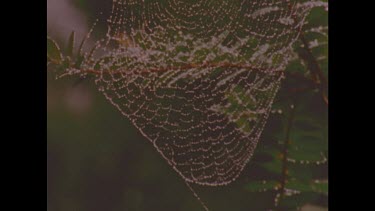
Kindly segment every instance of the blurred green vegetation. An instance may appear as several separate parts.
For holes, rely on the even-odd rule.
[[[128,120],[98,92],[93,82],[88,80],[78,83],[68,78],[55,80],[53,73],[49,72],[48,76],[47,151],[47,210],[52,211],[110,211],[128,210],[133,211],[181,211],[204,210],[177,174]],[[307,19],[303,32],[304,40],[296,42],[294,48],[299,57],[295,58],[288,67],[286,77],[272,107],[274,111],[270,116],[262,135],[253,158],[241,174],[240,178],[228,186],[222,187],[210,187],[192,186],[211,210],[216,211],[232,210],[237,211],[253,210],[260,211],[275,209],[275,198],[280,198],[276,210],[297,210],[307,204],[313,204],[323,207],[328,207],[328,107],[325,102],[326,88],[314,80],[320,77],[311,70],[312,63],[316,63],[326,79],[328,75],[328,36],[310,29],[323,26],[322,32],[328,33],[328,14],[321,6],[313,9]],[[92,18],[97,14],[110,8],[111,1],[100,1],[74,0],[75,5]],[[306,48],[303,44],[316,42],[322,44]],[[296,190],[298,194],[288,194],[294,192],[289,190]]]

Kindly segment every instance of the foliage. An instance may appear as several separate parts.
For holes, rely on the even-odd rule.
[[[328,37],[327,12],[321,7],[313,9],[307,19],[307,23],[302,34],[306,40],[301,40],[295,44],[294,50],[298,56],[291,62],[286,70],[288,74],[284,82],[274,105],[275,112],[270,118],[266,130],[263,132],[264,136],[260,142],[255,159],[257,168],[264,169],[265,174],[248,183],[245,188],[250,191],[269,191],[275,193],[275,210],[294,210],[301,207],[307,203],[316,203],[322,206],[327,206],[328,188],[328,174],[327,170],[328,160],[328,117],[327,92],[326,85],[322,86],[327,81],[318,77],[328,77]],[[311,60],[316,61],[323,76],[319,76],[311,70]],[[306,43],[310,45],[305,49]]]

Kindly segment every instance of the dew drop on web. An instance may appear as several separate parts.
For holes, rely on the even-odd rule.
[[[236,179],[252,156],[271,110],[272,104],[283,77],[283,72],[291,57],[291,46],[296,40],[304,23],[307,12],[318,3],[301,2],[296,0],[226,0],[196,1],[174,0],[169,1],[149,0],[114,0],[111,14],[107,21],[108,31],[102,39],[97,40],[93,52],[87,53],[80,70],[72,70],[66,74],[93,73],[99,91],[134,124],[178,174],[187,182],[203,185],[215,186],[228,184]],[[281,114],[282,110],[274,110],[272,113]]]

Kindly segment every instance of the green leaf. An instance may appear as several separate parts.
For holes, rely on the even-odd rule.
[[[84,60],[85,59],[83,55],[78,55],[76,61],[74,65],[75,68],[79,69],[81,66]]]
[[[67,56],[73,57],[71,56],[73,56],[73,52],[75,39],[75,33],[76,32],[72,31],[69,37],[66,50]]]
[[[62,61],[62,57],[60,49],[58,45],[55,41],[48,37],[47,38],[47,56],[52,62],[56,63],[60,63]]]
[[[56,68],[56,71],[60,72],[64,72],[67,68],[69,68],[71,64],[70,63],[68,59],[65,59],[67,60],[63,60]]]
[[[87,37],[84,37],[83,40],[82,40],[80,45],[78,49],[78,55],[81,56],[82,55],[83,45],[85,44]]]
[[[302,207],[301,206],[307,203],[310,203],[315,200],[319,197],[319,194],[318,194],[311,192],[303,192],[303,193],[290,196],[287,196],[282,199],[280,203],[280,207],[286,208],[290,208],[286,210],[297,210],[294,208],[298,207]]]
[[[303,192],[311,192],[327,194],[328,192],[328,182],[324,181],[303,182],[297,180],[294,180],[287,182],[285,186],[286,188]]]
[[[270,173],[281,174],[282,170],[282,161],[280,159],[276,159],[270,162],[262,163],[257,164],[264,169],[270,172]]]
[[[258,152],[256,153],[260,153],[265,154],[275,159],[283,160],[282,159],[282,155],[280,150],[275,147],[274,148],[268,147],[264,147],[266,146],[262,145],[258,147]]]
[[[313,178],[314,169],[310,166],[312,165],[305,165],[290,163],[288,163],[288,175],[293,178],[298,180],[299,181],[310,182]]]
[[[88,55],[87,60],[90,60],[92,57],[94,53],[98,46],[96,44],[90,51]]]
[[[261,192],[274,190],[279,187],[280,187],[280,183],[277,181],[253,181],[245,185],[245,190],[252,192]]]
[[[315,181],[313,185],[313,188],[315,192],[322,193],[327,195],[328,193],[328,181]]]
[[[319,162],[325,160],[325,158],[322,154],[322,152],[316,151],[312,151],[302,150],[291,149],[288,153],[288,158],[292,159],[293,160],[300,161],[315,162]]]
[[[299,191],[304,192],[313,192],[313,189],[311,184],[310,183],[306,183],[294,180],[294,181],[287,182],[285,186],[285,188]]]
[[[311,134],[306,135],[302,133],[298,134],[295,134],[291,140],[291,149],[295,150],[313,152],[318,153],[329,150],[328,149],[328,143],[325,137],[323,135],[325,134]]]

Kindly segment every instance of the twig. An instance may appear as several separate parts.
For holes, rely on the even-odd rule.
[[[302,32],[300,35],[300,39],[303,44],[303,48],[299,52],[298,54],[300,58],[306,62],[308,67],[306,68],[310,71],[312,78],[312,80],[314,80],[316,84],[319,84],[320,91],[322,95],[324,101],[328,106],[328,99],[327,95],[328,85],[328,81],[324,75],[324,74],[319,65],[319,64],[316,59],[312,53],[307,41]]]
[[[312,78],[316,83],[320,85],[320,90],[324,101],[328,106],[328,99],[327,95],[328,91],[328,81],[325,77],[316,59],[313,55],[306,39],[305,38],[301,27],[300,29],[299,27],[299,38],[303,44],[303,46],[304,54],[300,52],[298,54],[301,58],[303,60],[308,64],[308,69],[310,70]],[[293,6],[290,1],[286,1],[288,5],[289,11],[293,20],[297,22],[298,21],[296,15],[293,11]]]
[[[288,172],[287,163],[288,149],[290,142],[290,136],[294,118],[295,110],[295,100],[293,100],[293,104],[291,104],[290,109],[290,114],[288,118],[288,121],[286,131],[285,139],[283,144],[282,155],[282,169],[280,181],[280,187],[278,190],[278,196],[277,194],[278,200],[279,200],[283,199],[285,191],[285,187],[287,180]],[[281,203],[278,203],[275,208],[277,211],[280,207],[277,206]]]

